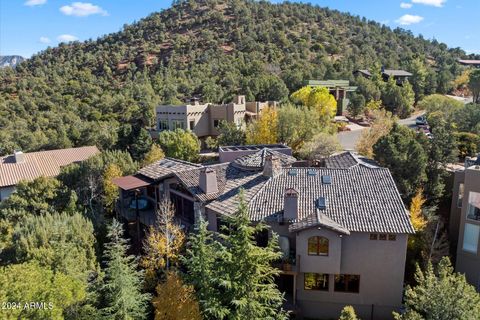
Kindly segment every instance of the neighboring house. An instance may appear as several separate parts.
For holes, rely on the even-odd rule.
[[[480,60],[473,60],[459,59],[458,62],[463,65],[468,66],[477,67],[475,68],[480,68]]]
[[[329,91],[335,98],[337,102],[337,110],[336,115],[343,115],[346,113],[349,102],[349,100],[347,96],[347,92],[353,92],[357,90],[357,87],[351,86],[350,85],[348,80],[309,80],[307,83],[308,86],[316,87],[318,86],[322,87],[326,87]]]
[[[21,181],[25,180],[30,181],[42,176],[49,177],[57,176],[60,172],[61,168],[70,164],[83,161],[100,152],[95,146],[84,147],[63,149],[25,153],[17,151],[12,155],[5,156],[0,158],[0,201],[5,200],[9,195],[15,191],[15,186]]]
[[[271,144],[267,145],[253,145],[231,146],[219,146],[219,163],[231,162],[238,158],[252,154],[256,153],[262,150],[271,150],[275,151],[291,156],[292,154],[292,149],[286,145],[282,144]]]
[[[224,104],[211,104],[213,103],[200,104],[197,99],[192,99],[190,104],[180,105],[162,105],[156,107],[156,115],[157,131],[172,130],[179,128],[186,130],[189,129],[199,137],[215,136],[219,134],[217,128],[222,120],[236,123],[239,127],[246,121],[257,117],[262,110],[267,107],[276,107],[277,103],[273,101],[263,102],[245,102],[245,96],[237,96],[232,103]]]
[[[474,286],[480,293],[480,154],[475,158],[467,158],[465,162],[465,169],[454,172],[454,180],[450,219],[450,236],[452,239],[452,243],[457,243],[456,260],[456,271],[464,273],[468,282]]]
[[[252,224],[264,220],[279,236],[279,243],[285,256],[293,266],[284,268],[277,282],[295,311],[312,318],[337,318],[344,305],[353,305],[361,318],[368,319],[383,319],[392,318],[392,311],[401,309],[404,274],[408,234],[414,233],[409,216],[389,171],[351,153],[346,152],[325,159],[320,167],[296,167],[297,161],[292,156],[268,149],[262,149],[255,153],[241,157],[231,162],[212,165],[202,166],[172,159],[165,159],[143,168],[134,176],[118,178],[115,182],[120,187],[119,214],[133,222],[137,213],[141,222],[153,223],[151,216],[157,200],[167,197],[175,204],[176,216],[186,230],[192,230],[193,225],[202,218],[208,221],[210,230],[218,231],[223,217],[236,214],[238,206],[238,191],[243,188]],[[258,235],[258,244],[265,244],[272,232]],[[149,209],[136,210],[139,197],[152,202],[141,206]]]
[[[399,86],[409,79],[412,75],[412,74],[404,70],[386,69],[385,70],[382,66],[381,72],[382,78],[384,81],[388,81],[390,77],[393,77],[396,81]],[[364,70],[356,70],[352,73],[356,76],[362,76],[369,79],[373,76],[369,70],[362,69]]]

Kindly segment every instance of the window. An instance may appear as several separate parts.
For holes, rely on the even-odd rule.
[[[214,119],[213,124],[214,128],[218,128],[220,123],[220,120],[216,119]]]
[[[389,234],[388,236],[388,240],[391,241],[396,241],[396,235],[394,234]]]
[[[463,207],[462,206],[464,191],[464,185],[465,184],[461,183],[459,185],[458,197],[457,202],[457,207],[459,208]]]
[[[315,290],[328,291],[329,279],[329,275],[327,274],[309,273],[305,273],[304,276],[304,289],[307,290]]]
[[[173,130],[178,129],[184,129],[184,121],[182,120],[173,120],[172,123]]]
[[[469,195],[468,200],[467,215],[467,219],[476,220],[480,220],[480,193],[474,192],[470,192]]]
[[[190,130],[194,130],[195,124],[195,120],[190,120],[189,123],[189,128]]]
[[[379,234],[379,240],[387,240],[387,234]]]
[[[327,238],[319,236],[313,236],[308,239],[308,255],[327,256],[328,256],[329,246],[329,241]]]
[[[478,250],[478,245],[480,230],[480,225],[476,225],[468,223],[466,223],[465,226],[463,244],[463,250],[469,252],[474,253],[476,254]]]
[[[335,275],[334,291],[339,292],[346,292],[357,293],[359,292],[360,276],[358,275],[346,275],[342,274],[344,275]]]
[[[378,234],[370,234],[370,240],[378,240]]]
[[[158,123],[158,130],[161,131],[168,130],[169,128],[168,120],[166,119],[160,119]]]

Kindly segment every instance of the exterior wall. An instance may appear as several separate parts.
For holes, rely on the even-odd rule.
[[[6,186],[8,187],[4,187],[0,188],[0,202],[3,201],[11,195],[16,189],[16,187],[14,186]]]
[[[449,221],[449,237],[451,246],[456,249],[457,248],[460,224],[462,208],[458,204],[460,184],[464,183],[465,175],[463,170],[461,171],[457,171],[453,173],[453,183],[452,198],[450,214]]]
[[[369,240],[369,233],[356,233],[340,238],[333,232],[328,233],[323,230],[313,230],[308,232],[309,235],[333,235],[332,244],[337,241],[341,242],[340,268],[339,274],[347,274],[360,275],[360,288],[358,293],[334,292],[334,275],[329,273],[329,291],[304,290],[304,272],[299,272],[297,280],[297,302],[306,317],[317,318],[338,318],[341,310],[345,305],[353,305],[359,316],[364,319],[392,319],[392,311],[396,311],[400,308],[402,299],[404,274],[407,244],[407,235],[401,234],[396,234],[396,241]],[[301,255],[300,264],[300,270],[316,270],[316,273],[328,273],[331,265],[309,261],[305,267],[306,258]],[[300,240],[304,236],[297,235],[297,255],[307,244]],[[329,253],[334,251],[338,246],[330,247]]]
[[[340,274],[341,266],[342,243],[342,239],[338,233],[325,229],[320,229],[312,228],[301,232],[296,237],[296,250],[297,256],[300,256],[300,272],[309,272],[318,273],[319,267],[321,265],[322,273],[333,274]],[[308,256],[308,238],[313,236],[322,236],[329,239],[329,252],[328,256]]]
[[[477,254],[463,250],[463,245],[465,225],[467,223],[480,226],[480,220],[467,219],[468,198],[469,192],[480,192],[480,167],[475,167],[473,166],[465,170],[464,190],[464,194],[461,211],[460,220],[460,224],[457,250],[456,271],[464,273],[468,282],[474,286],[480,293],[480,236],[478,242]]]

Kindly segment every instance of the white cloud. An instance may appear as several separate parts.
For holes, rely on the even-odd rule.
[[[399,24],[402,25],[408,25],[415,24],[421,22],[424,18],[420,16],[416,15],[413,15],[408,14],[404,15],[395,21]]]
[[[412,3],[421,4],[431,6],[439,7],[443,7],[444,3],[448,1],[446,0],[412,0]]]
[[[24,5],[29,6],[33,6],[42,5],[46,3],[48,1],[46,0],[29,0],[25,2]]]
[[[69,42],[78,40],[79,39],[75,36],[68,34],[63,34],[57,37],[58,42],[59,41],[62,42]]]
[[[408,9],[412,7],[413,5],[411,3],[407,3],[403,2],[401,4],[400,2],[400,7],[404,9]]]
[[[51,42],[51,40],[47,37],[42,36],[42,37],[39,38],[39,41],[44,44],[47,44]]]
[[[95,14],[99,14],[104,16],[108,15],[107,11],[106,11],[99,6],[88,3],[79,2],[75,2],[70,5],[66,5],[61,7],[60,10],[63,14],[71,16],[84,17]]]

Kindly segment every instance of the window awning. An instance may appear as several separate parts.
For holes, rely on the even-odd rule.
[[[130,175],[128,176],[120,177],[112,179],[112,182],[120,188],[126,191],[127,191],[147,186],[151,184],[151,182],[150,182],[145,179],[144,179],[137,175]]]

